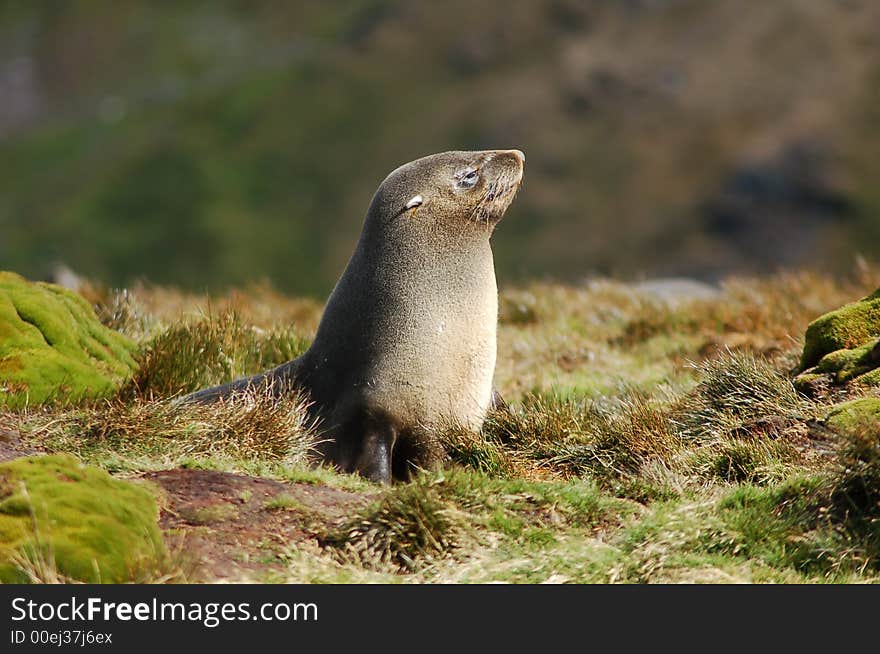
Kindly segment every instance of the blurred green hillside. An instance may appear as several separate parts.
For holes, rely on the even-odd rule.
[[[322,295],[329,290],[351,252],[372,193],[387,173],[401,163],[438,150],[518,147],[527,153],[525,185],[495,237],[496,262],[503,282],[541,275],[569,279],[593,273],[627,276],[686,274],[709,279],[732,272],[762,272],[785,266],[850,269],[855,254],[880,255],[880,3],[863,0],[779,0],[772,3],[690,0],[447,2],[441,3],[365,0],[328,3],[219,1],[211,3],[33,2],[0,2],[0,266],[33,277],[47,276],[57,262],[117,286],[139,278],[209,290],[266,278],[285,291]]]

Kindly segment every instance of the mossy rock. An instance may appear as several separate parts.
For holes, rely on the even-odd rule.
[[[857,383],[867,386],[880,386],[880,368],[875,368],[875,369],[867,373],[860,375],[856,380]]]
[[[852,303],[819,317],[808,326],[805,336],[805,344],[801,362],[801,370],[805,371],[819,364],[820,360],[827,355],[834,352],[859,348],[880,335],[880,288],[875,293],[857,302]]]
[[[124,336],[102,325],[87,301],[79,295],[62,287],[46,283],[33,283],[14,273],[0,271],[0,406],[19,407],[55,399],[61,400],[103,396],[115,390],[137,368],[133,355],[135,344]]]
[[[54,561],[54,568],[62,578],[93,583],[119,583],[136,580],[167,556],[157,524],[158,510],[155,499],[147,487],[115,479],[103,470],[85,465],[69,455],[27,457],[0,464],[0,583],[20,583],[29,581],[20,564],[10,558],[14,553],[31,561]]]
[[[827,415],[826,422],[828,426],[837,430],[846,432],[872,421],[880,422],[880,398],[869,397],[848,401],[834,406]]]
[[[815,397],[825,392],[831,384],[833,380],[832,375],[808,372],[805,372],[795,377],[793,381],[793,385],[798,392],[809,397]]]
[[[880,339],[873,339],[862,346],[846,350],[840,350],[825,355],[814,369],[817,373],[833,373],[835,383],[842,384],[880,367],[880,361],[877,360],[876,349],[880,343]]]

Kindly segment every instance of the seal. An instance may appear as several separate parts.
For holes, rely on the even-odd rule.
[[[184,401],[209,402],[257,384],[270,383],[278,394],[298,388],[310,395],[312,417],[318,421],[321,438],[318,448],[324,457],[342,469],[381,482],[407,477],[415,466],[423,465],[433,457],[427,433],[432,426],[451,421],[478,430],[495,398],[493,382],[496,357],[497,289],[490,238],[521,185],[525,156],[520,150],[449,151],[420,158],[397,168],[381,183],[371,202],[354,253],[329,298],[311,347],[300,357],[264,373],[191,394]]]

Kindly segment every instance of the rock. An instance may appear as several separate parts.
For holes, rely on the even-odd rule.
[[[839,350],[856,348],[865,344],[873,338],[880,336],[880,288],[871,295],[860,301],[852,303],[819,317],[808,326],[805,337],[805,344],[800,369],[805,370],[814,366],[826,355]]]
[[[794,378],[793,384],[796,390],[806,396],[814,399],[826,395],[832,384],[832,376],[827,374],[809,373],[806,372]]]
[[[51,274],[50,281],[57,285],[74,291],[78,291],[84,286],[84,279],[78,275],[67,265],[59,262],[54,265]]]
[[[851,349],[844,349],[829,353],[822,358],[814,369],[820,373],[833,373],[835,383],[840,384],[845,383],[876,368],[877,364],[872,361],[872,353],[880,339],[876,342],[871,341],[859,347]]]
[[[70,455],[29,456],[0,464],[0,583],[18,583],[30,581],[20,561],[41,562],[50,566],[49,574],[57,573],[64,579],[86,582],[119,583],[137,580],[167,556],[158,525],[158,508],[154,496],[146,486],[115,479],[103,470],[83,464]]]
[[[824,375],[835,384],[854,382],[864,385],[880,385],[880,288],[875,293],[858,302],[852,303],[817,318],[807,328],[799,375],[795,380],[796,387],[807,388],[813,385],[817,375]]]
[[[880,386],[880,367],[873,370],[858,377],[856,380],[859,384],[869,386]]]
[[[60,400],[102,396],[111,393],[137,368],[133,356],[135,345],[130,339],[102,325],[87,301],[76,293],[53,284],[30,282],[15,273],[0,271],[0,406],[18,407],[56,399]]]
[[[697,300],[713,300],[718,298],[721,293],[718,287],[693,279],[672,277],[674,278],[662,278],[647,280],[634,284],[634,290],[649,295],[659,300],[674,305]]]
[[[836,405],[830,410],[826,419],[826,425],[836,431],[849,431],[862,425],[867,421],[873,421],[880,422],[880,398],[869,397],[849,401]]]

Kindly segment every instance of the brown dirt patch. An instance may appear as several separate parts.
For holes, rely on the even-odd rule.
[[[0,463],[21,457],[40,453],[35,450],[24,445],[21,440],[21,434],[15,429],[0,425]]]
[[[145,473],[142,478],[159,485],[165,492],[159,522],[171,550],[179,550],[195,564],[194,581],[264,581],[285,568],[283,557],[285,549],[297,543],[315,542],[316,527],[336,521],[370,501],[371,495],[345,491],[324,486],[284,482],[219,471],[184,469]]]

